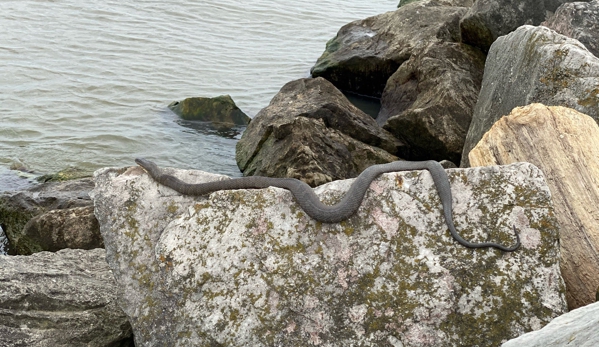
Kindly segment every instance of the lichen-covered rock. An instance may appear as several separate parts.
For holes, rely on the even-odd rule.
[[[539,328],[566,310],[559,268],[558,227],[552,211],[550,194],[540,170],[527,162],[508,166],[447,170],[452,186],[455,219],[459,232],[472,242],[493,241],[511,245],[514,241],[512,226],[518,228],[523,244],[516,252],[506,253],[493,249],[468,249],[451,238],[443,217],[439,198],[428,171],[416,171],[384,174],[373,182],[357,215],[339,224],[322,224],[307,217],[286,189],[218,191],[206,197],[186,197],[154,182],[141,168],[98,170],[96,174],[96,187],[92,193],[107,252],[107,259],[122,290],[122,305],[133,326],[137,347],[159,346],[497,346],[508,339]],[[315,191],[326,203],[338,202],[353,180],[343,180],[318,187]],[[164,171],[192,184],[225,178],[205,172],[168,169]]]
[[[587,114],[599,122],[599,59],[593,55],[578,41],[559,34],[545,27],[522,26],[512,33],[499,38],[492,46],[487,59],[480,93],[466,139],[462,156],[461,167],[468,166],[468,155],[470,151],[497,120],[508,114],[516,107],[536,103],[540,103],[550,106],[565,106]]]
[[[13,191],[0,194],[0,225],[4,231],[9,241],[8,250],[9,254],[17,254],[26,255],[37,251],[46,250],[43,245],[45,241],[29,237],[24,233],[25,227],[32,218],[52,210],[68,209],[91,206],[92,202],[88,194],[95,185],[90,177],[76,180],[61,182],[49,182],[21,191]],[[91,234],[99,235],[99,227]],[[101,240],[97,236],[95,240]]]
[[[590,2],[581,2],[567,3],[560,6],[553,16],[541,24],[550,28],[561,34],[578,40],[592,53],[596,56],[599,56],[599,0],[594,0]]]
[[[324,77],[340,89],[370,96],[380,97],[385,87],[387,80],[412,53],[423,48],[429,43],[435,41],[460,42],[459,19],[467,10],[463,7],[444,6],[436,0],[427,0],[412,3],[404,6],[393,12],[389,12],[362,20],[352,22],[342,27],[334,38],[327,43],[325,51],[317,61],[311,71],[313,77]]]
[[[112,274],[105,260],[105,253],[104,249],[86,250],[72,250],[68,249],[54,253],[42,252],[29,256],[0,256],[0,346],[23,347],[65,347],[70,346],[105,347],[133,347],[132,331],[125,315],[117,303],[117,288]]]
[[[402,153],[402,158],[409,160],[441,160],[446,159],[459,163],[461,158],[464,142],[472,117],[474,106],[478,97],[482,80],[485,61],[485,56],[478,50],[460,43],[441,42],[432,44],[421,52],[414,53],[388,80],[381,101],[381,110],[376,122],[404,142],[407,148]]]
[[[504,343],[501,347],[568,347],[572,346],[581,347],[594,347],[599,346],[599,336],[596,329],[599,324],[599,303],[595,303],[574,310],[554,319],[542,329],[528,333]]]
[[[599,226],[596,219],[599,214],[599,186],[597,182],[599,175],[599,127],[593,119],[572,109],[557,106],[549,107],[539,104],[533,104],[525,107],[516,108],[507,116],[502,118],[488,131],[477,145],[470,153],[470,161],[473,166],[492,165],[503,165],[518,162],[529,162],[539,167],[546,176],[554,204],[556,216],[560,224],[561,271],[567,287],[566,298],[570,310],[595,302],[596,290],[599,285]]]
[[[333,180],[354,177],[369,166],[397,160],[396,154],[402,144],[389,133],[378,126],[375,120],[351,104],[344,95],[329,82],[322,78],[306,78],[287,83],[271,101],[269,106],[259,112],[248,127],[237,144],[236,153],[237,164],[245,176],[291,177],[301,179],[313,187]]]
[[[460,26],[463,42],[479,48],[486,52],[495,40],[502,35],[506,35],[522,25],[538,25],[546,19],[548,13],[554,12],[560,4],[576,1],[574,0],[477,0],[460,21]]]
[[[247,125],[251,119],[242,111],[238,107],[229,95],[222,95],[214,98],[200,97],[194,97],[185,99],[182,101],[176,101],[167,106],[176,114],[186,120],[195,120],[212,122],[217,123],[224,123],[234,125]]]

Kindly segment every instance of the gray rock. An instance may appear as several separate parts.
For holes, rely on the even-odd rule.
[[[36,251],[45,250],[38,241],[24,235],[24,228],[32,218],[52,210],[68,209],[91,206],[92,202],[88,194],[94,186],[93,180],[88,178],[60,182],[48,182],[23,191],[7,192],[0,194],[0,225],[6,234],[9,242],[8,250],[9,254],[19,254],[26,255]],[[95,229],[95,235],[99,235],[99,229]]]
[[[599,303],[595,303],[571,311],[554,319],[542,329],[528,333],[504,343],[501,347],[568,347],[572,346],[581,347],[594,347],[599,346],[599,334],[597,334],[597,326],[599,326]]]
[[[538,25],[557,9],[561,4],[574,1],[568,0],[477,0],[460,21],[460,26],[463,42],[479,48],[485,52],[487,52],[492,43],[499,37],[507,34],[519,27],[523,25]]]
[[[442,5],[446,6],[450,6],[469,7],[473,5],[473,4],[476,0],[438,0],[437,2]],[[427,1],[425,0],[400,0],[399,5],[398,3],[398,8],[417,1]]]
[[[577,2],[564,4],[560,6],[553,16],[541,24],[550,28],[561,34],[578,40],[592,53],[596,56],[599,56],[599,0],[594,0],[590,2]]]
[[[482,80],[485,61],[485,56],[478,50],[460,43],[441,42],[432,44],[421,52],[415,53],[397,71],[388,81],[381,100],[382,107],[376,122],[406,144],[407,149],[402,152],[402,158],[409,160],[440,160],[447,159],[456,163],[460,161],[465,139],[472,117],[474,106],[478,97]]]
[[[105,260],[105,252],[102,248],[93,250],[62,250],[55,253],[42,252],[29,256],[0,256],[0,346],[23,347],[69,347],[73,346],[102,347],[132,347],[132,331],[125,315],[117,304],[117,290],[113,276]]]
[[[469,165],[468,156],[470,151],[497,120],[511,112],[516,107],[536,103],[540,103],[550,106],[565,106],[591,116],[595,121],[599,120],[599,59],[593,55],[578,41],[559,34],[545,27],[522,26],[512,33],[499,38],[492,46],[486,62],[482,86],[465,142],[461,164],[462,168]]]
[[[492,249],[467,249],[451,238],[442,214],[439,198],[429,172],[419,171],[384,174],[373,182],[357,215],[339,224],[320,224],[306,216],[286,189],[218,191],[206,197],[184,197],[150,179],[141,168],[132,168],[125,172],[107,168],[96,172],[96,187],[92,193],[106,246],[108,260],[123,294],[123,306],[133,326],[137,346],[388,346],[494,346],[542,326],[566,311],[563,282],[560,275],[558,226],[552,212],[551,196],[541,171],[528,162],[506,166],[448,170],[454,196],[454,215],[458,230],[467,239],[477,242],[485,240],[511,244],[514,240],[512,224],[521,232],[522,248],[509,254]],[[314,190],[326,203],[338,202],[353,180],[343,180],[318,187]],[[225,178],[198,171],[164,169],[168,173],[192,184]]]
[[[229,95],[222,95],[214,98],[200,97],[194,97],[185,99],[181,101],[172,102],[168,108],[185,120],[194,120],[235,125],[247,125],[251,119],[242,111],[238,107]]]
[[[460,42],[459,20],[466,11],[463,7],[444,6],[436,0],[425,0],[406,5],[393,12],[389,12],[362,20],[352,22],[342,27],[334,38],[327,43],[325,51],[317,61],[311,71],[313,77],[323,77],[330,81],[341,90],[354,92],[360,94],[379,97],[382,93],[388,78],[396,71],[398,67],[410,57],[413,52],[423,48],[432,41]]]
[[[272,100],[269,106],[260,111],[254,118],[237,144],[236,157],[238,166],[245,176],[257,175],[261,176],[298,178],[313,186],[343,178],[355,177],[368,166],[397,160],[396,154],[402,144],[389,133],[378,126],[375,120],[351,104],[344,95],[329,82],[322,78],[309,78],[288,82]]]

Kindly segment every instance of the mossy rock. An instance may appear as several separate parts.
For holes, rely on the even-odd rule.
[[[48,174],[40,176],[36,180],[41,183],[50,182],[60,182],[88,177],[92,177],[91,173],[79,168],[70,167],[57,172],[53,174]]]
[[[194,97],[171,103],[168,108],[183,119],[188,120],[209,121],[209,122],[230,124],[235,125],[248,125],[251,119],[242,111],[237,107],[235,103],[229,95],[222,95],[214,98],[200,97]]]

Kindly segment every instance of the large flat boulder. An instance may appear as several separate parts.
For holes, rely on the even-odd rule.
[[[83,250],[68,250],[55,252],[40,252],[30,256],[12,256],[0,255],[0,346],[23,347],[59,347],[76,346],[99,347],[133,347],[132,331],[125,315],[117,302],[117,290],[112,273],[105,262],[105,249]]]
[[[595,302],[596,291],[599,286],[599,226],[596,219],[599,214],[599,187],[596,182],[599,177],[599,127],[595,120],[577,111],[563,107],[549,107],[539,104],[533,104],[528,106],[514,109],[511,114],[500,119],[484,136],[470,154],[471,165],[501,165],[524,161],[535,164],[544,172],[553,198],[556,216],[560,223],[561,272],[566,284],[568,307],[572,309]]]
[[[357,108],[334,86],[323,78],[306,78],[287,83],[271,101],[268,107],[261,110],[250,123],[237,144],[236,153],[237,164],[245,176],[287,177],[300,179],[313,186],[339,179],[355,177],[368,166],[397,160],[396,156],[403,144],[389,133],[379,127],[374,119]]]
[[[123,294],[122,305],[133,326],[137,347],[150,346],[458,346],[496,346],[508,339],[539,328],[567,310],[559,271],[559,240],[550,195],[541,171],[528,162],[505,166],[447,170],[452,186],[455,222],[460,233],[471,242],[492,241],[512,246],[515,240],[512,225],[520,232],[522,248],[509,254],[495,249],[469,249],[452,239],[444,221],[439,197],[427,170],[383,174],[372,183],[357,214],[344,222],[333,224],[318,223],[305,214],[288,191],[279,188],[221,191],[202,197],[183,196],[153,181],[141,168],[97,170],[96,187],[92,193],[107,252],[107,258]],[[353,180],[341,180],[314,189],[326,203],[338,202]],[[228,178],[197,171],[165,168],[164,172],[191,184]]]
[[[395,11],[352,22],[342,27],[334,38],[327,43],[325,51],[311,69],[312,77],[324,77],[342,90],[370,96],[380,97],[388,79],[402,63],[409,59],[413,52],[423,48],[430,42],[441,41],[460,42],[459,21],[467,9],[463,7],[446,6],[446,4],[435,0],[426,0],[408,4]]]
[[[590,2],[581,2],[567,3],[560,6],[552,17],[540,24],[550,28],[561,34],[579,40],[594,56],[599,56],[599,0],[594,0]]]
[[[477,47],[486,52],[496,39],[513,31],[517,28],[523,25],[538,25],[547,18],[547,14],[553,13],[561,4],[576,1],[574,0],[477,0],[461,20],[460,26],[463,42]]]
[[[402,151],[402,158],[409,160],[442,160],[446,159],[459,164],[464,143],[481,86],[486,55],[478,50],[462,43],[438,42],[432,44],[420,52],[416,52],[388,79],[381,101],[381,110],[376,122],[406,144],[406,149]]]
[[[531,103],[540,103],[551,106],[563,106],[575,109],[590,116],[597,121],[599,117],[599,59],[593,55],[578,41],[559,34],[545,27],[522,26],[515,31],[498,39],[492,46],[487,59],[479,98],[474,109],[473,118],[465,142],[461,163],[462,167],[469,166],[468,154],[471,150],[498,119],[510,113],[515,107],[527,105]]]

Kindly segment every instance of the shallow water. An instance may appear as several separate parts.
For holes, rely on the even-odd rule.
[[[286,1],[277,0],[227,1],[173,1],[123,0],[115,1],[35,0],[0,1],[0,124],[0,167],[23,166],[38,173],[50,173],[72,166],[91,171],[100,167],[133,165],[134,157],[145,156],[163,166],[194,168],[234,176],[240,175],[235,162],[234,146],[244,129],[223,132],[203,124],[179,121],[166,107],[170,102],[193,96],[212,96],[230,94],[242,110],[252,116],[265,106],[286,82],[309,75],[309,70],[339,28],[348,22],[396,9],[397,1],[330,0]],[[14,187],[14,182],[0,178],[0,192]]]

